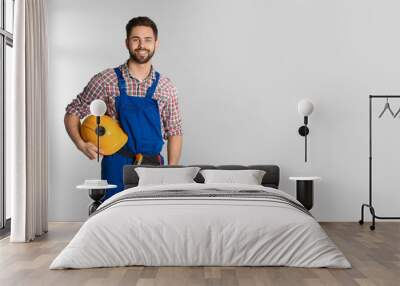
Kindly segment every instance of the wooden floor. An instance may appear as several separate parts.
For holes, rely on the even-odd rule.
[[[400,222],[378,222],[376,230],[371,232],[367,225],[360,226],[356,223],[322,223],[323,227],[349,260],[354,268],[348,270],[336,269],[314,269],[279,267],[130,267],[77,270],[48,270],[48,266],[55,257],[59,253],[80,227],[81,223],[51,223],[49,233],[43,237],[31,243],[25,244],[10,244],[8,238],[0,241],[0,286],[35,285],[66,285],[70,286],[81,285],[165,285],[169,286],[190,285],[253,285],[257,286],[266,285],[361,285],[400,285]]]

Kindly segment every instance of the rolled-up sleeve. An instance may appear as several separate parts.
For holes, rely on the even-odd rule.
[[[75,99],[73,99],[71,103],[67,105],[66,109],[66,113],[78,115],[81,120],[85,117],[90,114],[90,103],[95,99],[103,99],[105,96],[105,91],[103,87],[102,77],[100,73],[94,76],[89,82],[82,92],[77,95]]]
[[[163,123],[164,127],[164,139],[167,140],[169,136],[183,135],[182,124],[182,117],[180,109],[178,100],[177,91],[175,87],[170,87],[168,90],[168,95],[166,105],[162,114]]]

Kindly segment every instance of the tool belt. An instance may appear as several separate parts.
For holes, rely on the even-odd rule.
[[[163,161],[161,155],[145,155],[141,153],[139,153],[135,154],[124,148],[123,148],[116,152],[125,157],[126,157],[134,159],[134,165],[162,165]]]

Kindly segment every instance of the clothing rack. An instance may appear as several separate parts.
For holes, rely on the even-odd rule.
[[[396,98],[400,98],[400,95],[369,95],[369,204],[364,203],[361,207],[361,220],[359,220],[359,224],[363,225],[364,221],[364,207],[368,207],[372,216],[372,224],[370,227],[371,231],[375,229],[375,219],[384,219],[388,220],[395,219],[400,219],[400,217],[388,217],[380,216],[376,215],[375,210],[373,206],[372,199],[372,105],[373,99],[383,99]]]

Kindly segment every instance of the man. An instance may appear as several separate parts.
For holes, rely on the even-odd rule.
[[[178,104],[176,89],[170,80],[155,71],[150,61],[159,45],[158,38],[158,30],[156,24],[147,17],[137,17],[130,20],[126,26],[127,37],[125,43],[130,55],[129,60],[117,68],[105,70],[95,75],[80,94],[67,106],[64,121],[67,132],[78,149],[90,159],[97,158],[97,148],[94,144],[84,141],[80,135],[80,120],[90,114],[89,104],[95,99],[101,99],[108,105],[106,114],[119,121],[122,128],[128,136],[128,141],[122,149],[113,155],[102,157],[102,179],[107,179],[109,183],[118,185],[116,189],[108,190],[104,199],[109,198],[114,194],[123,190],[123,183],[122,179],[123,165],[133,165],[136,154],[144,154],[143,164],[150,164],[163,165],[163,159],[160,155],[161,150],[164,143],[163,139],[168,140],[167,151],[169,165],[175,165],[179,163],[182,145],[182,121]],[[100,149],[99,154],[104,155]]]

